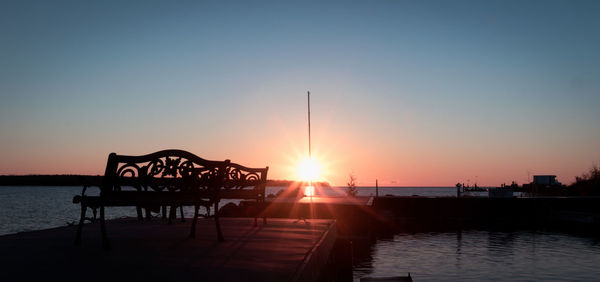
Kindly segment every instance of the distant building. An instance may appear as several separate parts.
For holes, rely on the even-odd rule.
[[[543,186],[560,186],[563,184],[556,180],[556,175],[534,175],[532,184],[534,185]]]

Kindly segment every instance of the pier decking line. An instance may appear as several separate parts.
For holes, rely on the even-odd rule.
[[[222,229],[228,236],[226,242],[216,242],[213,222],[209,220],[199,220],[197,238],[186,238],[184,230],[189,228],[190,220],[167,225],[163,220],[141,221],[125,219],[111,221],[110,234],[113,245],[110,251],[103,250],[99,242],[100,232],[87,232],[82,235],[82,246],[73,246],[75,227],[65,227],[0,236],[0,270],[5,281],[309,281],[317,279],[324,266],[336,240],[336,224],[334,220],[310,220],[309,224],[289,219],[273,219],[267,224],[254,227],[252,218],[223,218]],[[87,229],[99,229],[99,224],[87,224]]]

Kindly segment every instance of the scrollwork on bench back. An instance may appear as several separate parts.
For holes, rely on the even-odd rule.
[[[226,166],[225,173],[224,190],[221,194],[223,197],[240,198],[239,195],[243,195],[242,190],[248,187],[252,187],[257,199],[264,200],[268,167],[264,168],[250,168],[234,163],[230,163]],[[237,190],[241,193],[236,193]]]
[[[105,182],[102,188],[104,192],[119,191],[132,187],[139,191],[169,191],[174,192],[179,191],[216,188],[228,190],[242,189],[249,187],[256,188],[263,198],[268,168],[249,168],[238,164],[232,163],[228,160],[222,161],[212,161],[203,159],[189,152],[181,150],[164,150],[154,153],[141,156],[126,156],[113,153],[109,155],[105,176]]]

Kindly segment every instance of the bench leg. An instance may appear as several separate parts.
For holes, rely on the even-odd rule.
[[[259,206],[259,210],[262,212],[263,218],[263,224],[267,224],[266,209],[266,204],[265,206],[264,202],[263,200]],[[259,215],[258,213],[257,217]]]
[[[185,220],[183,210],[183,206],[184,205],[180,206],[180,212],[181,218],[181,222],[185,222]]]
[[[105,216],[104,207],[102,204],[100,207],[100,217],[101,225],[102,241],[102,245],[105,250],[111,249],[110,248],[110,246],[106,231],[105,220]]]
[[[76,238],[75,241],[75,245],[80,245],[82,228],[84,223],[87,208],[86,206],[82,204],[81,207],[81,215],[78,227],[77,228]]]
[[[161,205],[162,220],[163,218],[163,220],[167,218],[167,208],[164,204],[162,207]]]
[[[218,209],[219,202],[217,201],[215,201],[214,206],[214,211],[215,209],[214,215],[217,232],[218,241],[221,242],[225,241],[224,240],[221,229],[219,219],[219,207]]]
[[[92,217],[91,221],[93,224],[97,219],[97,207],[92,207],[93,219]]]
[[[170,205],[168,220],[168,224],[172,224],[172,220],[176,218],[176,206],[172,205],[171,207]]]
[[[262,210],[263,218],[263,224],[267,224],[267,221],[264,209],[264,204],[259,202],[256,205],[256,210],[254,220],[254,225],[256,228],[257,224],[257,219],[260,215]]]
[[[195,238],[196,225],[197,221],[199,206],[194,206],[194,217],[192,223],[191,229],[189,237],[191,238]]]
[[[142,209],[140,206],[136,206],[136,208],[138,220],[143,220],[143,216]]]
[[[257,223],[257,219],[259,215],[257,213],[254,218],[254,227],[257,227],[258,225]],[[263,216],[263,224],[267,224],[267,221],[266,216]]]
[[[151,209],[150,207],[146,207],[145,209],[146,215],[146,220],[151,220]]]

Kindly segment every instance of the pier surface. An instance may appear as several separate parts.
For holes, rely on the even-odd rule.
[[[183,223],[178,221],[168,226],[164,220],[141,221],[130,219],[113,220],[106,223],[112,250],[105,251],[101,247],[99,224],[86,224],[83,230],[81,246],[73,246],[76,230],[74,226],[0,236],[0,270],[5,281],[305,281],[316,280],[332,249],[336,236],[336,221],[314,219],[307,222],[290,219],[269,219],[266,225],[260,219],[258,226],[254,227],[252,218],[222,218],[221,225],[226,242],[218,242],[214,221],[210,219],[198,220],[196,238],[188,238],[191,219]]]

